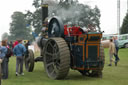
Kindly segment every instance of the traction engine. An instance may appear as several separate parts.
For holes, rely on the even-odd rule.
[[[53,79],[64,79],[68,74],[70,68],[76,70],[78,70],[82,75],[89,76],[93,76],[102,77],[102,72],[104,65],[104,49],[101,44],[102,32],[84,32],[81,28],[77,26],[73,26],[71,27],[67,25],[63,25],[63,24],[62,20],[58,17],[55,16],[51,18],[50,19],[48,23],[48,32],[47,38],[44,36],[40,36],[40,38],[38,38],[38,46],[40,47],[41,53],[41,57],[37,60],[45,62],[44,63],[44,66],[47,74],[48,76],[49,77]],[[43,17],[43,23],[48,16],[48,7],[47,5],[43,5],[42,9]],[[28,64],[29,63],[25,64],[28,65]],[[31,66],[31,63],[30,64]],[[29,66],[28,67],[29,69]]]

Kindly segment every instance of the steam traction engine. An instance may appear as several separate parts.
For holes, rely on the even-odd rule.
[[[83,75],[91,76],[95,76],[102,77],[102,72],[104,65],[104,50],[101,44],[102,32],[85,32],[79,27],[74,26],[72,27],[68,27],[67,25],[63,25],[63,23],[60,18],[54,16],[54,17],[51,18],[48,24],[48,38],[44,38],[44,36],[40,37],[38,40],[38,46],[40,47],[41,51],[41,57],[43,60],[45,69],[48,76],[53,79],[62,79],[66,77],[68,73],[70,68],[76,70],[77,70]],[[47,13],[47,5],[43,6],[43,18],[46,18],[48,14]]]

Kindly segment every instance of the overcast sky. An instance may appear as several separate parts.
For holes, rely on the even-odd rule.
[[[89,5],[93,7],[96,5],[97,5],[101,12],[101,20],[100,18],[101,25],[100,25],[102,30],[105,31],[106,34],[110,34],[117,33],[117,0],[79,0],[79,2],[88,4]],[[1,10],[0,15],[0,41],[1,39],[1,35],[5,32],[9,32],[9,24],[11,21],[11,15],[12,15],[14,11],[18,11],[25,12],[25,10],[34,10],[34,7],[32,5],[33,0],[0,0],[0,12]],[[121,2],[121,25],[123,19],[126,14],[127,6],[127,0],[120,0]]]

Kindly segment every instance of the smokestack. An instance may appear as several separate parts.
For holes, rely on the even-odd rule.
[[[48,16],[48,4],[43,4],[42,7],[42,25],[45,26],[46,26],[45,20]]]

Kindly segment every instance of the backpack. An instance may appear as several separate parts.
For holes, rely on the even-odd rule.
[[[6,58],[7,57],[8,58],[12,56],[12,50],[9,48],[7,48]]]

